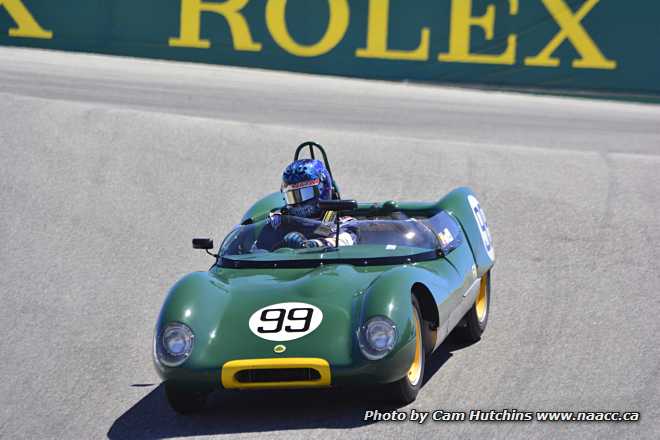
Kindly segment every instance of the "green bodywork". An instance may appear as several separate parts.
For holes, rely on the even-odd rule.
[[[481,239],[478,224],[466,199],[473,192],[467,188],[458,188],[436,203],[398,203],[393,202],[360,204],[356,215],[377,215],[399,210],[411,216],[430,216],[444,209],[462,226],[465,239],[460,246],[445,255],[438,251],[436,259],[405,264],[381,265],[337,264],[332,260],[379,257],[383,254],[382,247],[365,245],[347,246],[323,255],[324,264],[302,268],[231,268],[214,265],[209,271],[191,273],[176,283],[169,292],[158,318],[156,335],[165,324],[174,321],[186,323],[195,333],[194,348],[189,358],[179,367],[169,368],[155,361],[156,368],[163,379],[182,383],[189,387],[208,390],[221,388],[221,368],[226,362],[234,360],[288,357],[325,359],[330,363],[332,386],[372,383],[390,383],[402,378],[410,367],[415,351],[415,328],[412,318],[411,293],[418,298],[423,318],[432,329],[432,348],[436,348],[474,303],[479,278],[493,266]],[[248,320],[254,312],[269,305],[285,302],[300,302],[317,306],[323,313],[323,319],[318,328],[301,338],[285,342],[286,351],[280,354],[274,352],[275,342],[257,337],[248,327]],[[358,330],[365,321],[376,315],[386,316],[396,323],[399,334],[395,347],[385,358],[375,361],[367,360],[360,350],[357,339]],[[261,200],[246,212],[242,222],[257,222],[265,218],[271,210],[280,208],[285,204],[278,192]],[[414,254],[417,250],[401,248],[396,252]],[[291,253],[289,258],[306,258],[300,255]]]

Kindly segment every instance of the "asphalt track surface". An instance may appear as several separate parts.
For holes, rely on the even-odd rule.
[[[521,439],[660,438],[659,250],[660,236],[660,106],[474,91],[438,87],[320,77],[221,67],[4,48],[0,50],[0,288],[1,305],[0,430],[1,438],[155,438],[225,436],[240,438],[464,438]],[[279,176],[299,141],[313,139],[326,146],[345,197],[367,200],[435,200],[454,187],[468,184],[478,193],[491,225],[497,257],[490,322],[482,341],[466,348],[445,343],[433,357],[417,402],[400,410],[545,409],[642,411],[640,423],[377,423],[362,420],[365,409],[383,408],[376,393],[321,391],[215,394],[207,412],[191,417],[176,416],[169,408],[151,362],[152,328],[167,289],[185,272],[207,269],[211,259],[190,247],[191,236],[223,237],[254,199],[279,187]]]

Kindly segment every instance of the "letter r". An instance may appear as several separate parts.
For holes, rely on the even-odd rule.
[[[215,2],[207,2],[200,0],[181,0],[181,14],[180,37],[169,39],[169,45],[174,47],[211,48],[210,40],[200,38],[201,28],[201,13],[206,12],[212,12],[223,16],[228,23],[232,36],[234,49],[240,51],[260,51],[262,47],[260,43],[253,41],[248,23],[240,11],[246,6],[249,0],[227,0],[221,3]]]

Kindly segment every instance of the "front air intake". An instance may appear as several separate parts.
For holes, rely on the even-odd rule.
[[[316,370],[312,368],[274,368],[270,369],[252,369],[239,371],[235,376],[236,380],[241,383],[261,383],[284,382],[313,381],[317,381],[321,379],[321,374]]]
[[[331,386],[331,371],[328,361],[318,358],[263,358],[259,359],[245,359],[228,361],[222,366],[221,381],[223,388],[230,389],[267,389],[312,388],[327,387]]]

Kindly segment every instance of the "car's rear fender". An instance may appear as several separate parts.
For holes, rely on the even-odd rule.
[[[256,222],[265,219],[266,217],[271,211],[279,209],[285,206],[286,202],[281,192],[277,191],[270,194],[259,200],[248,209],[241,219],[241,223],[250,222]]]
[[[465,233],[466,239],[469,245],[475,260],[477,271],[477,276],[480,277],[491,269],[495,261],[495,256],[493,242],[483,209],[472,190],[466,187],[461,187],[452,191],[443,198],[437,203],[437,207],[450,213],[458,220]]]

